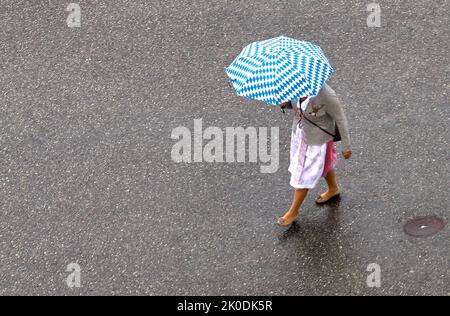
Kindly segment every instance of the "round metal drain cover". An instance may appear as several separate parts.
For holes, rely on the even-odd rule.
[[[426,217],[421,217],[413,219],[407,222],[404,227],[405,232],[409,235],[415,237],[426,237],[434,235],[441,231],[445,226],[445,222],[441,219],[435,216],[428,216]]]

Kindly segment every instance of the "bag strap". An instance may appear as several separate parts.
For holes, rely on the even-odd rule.
[[[302,118],[304,118],[309,122],[320,129],[321,130],[334,138],[338,135],[334,135],[326,130],[322,128],[310,120],[305,116],[305,114],[301,108],[301,107],[300,105],[300,109],[302,116]]]

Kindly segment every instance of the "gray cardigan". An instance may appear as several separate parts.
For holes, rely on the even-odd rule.
[[[343,151],[351,151],[351,145],[347,120],[341,102],[332,88],[326,84],[325,84],[317,95],[311,99],[304,113],[307,118],[322,128],[334,134],[336,123],[338,127],[342,138],[342,147]],[[304,120],[304,130],[306,137],[306,141],[308,145],[321,145],[328,142],[334,138],[306,120]],[[294,126],[295,128],[299,121],[298,115],[294,119]],[[297,107],[298,100],[294,100],[292,103],[293,107]]]

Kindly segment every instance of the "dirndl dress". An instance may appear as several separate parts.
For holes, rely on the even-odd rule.
[[[296,189],[314,189],[321,177],[325,177],[335,166],[337,160],[336,149],[335,145],[333,141],[320,145],[308,145],[306,141],[306,136],[303,129],[303,119],[300,122],[292,132],[291,140],[289,173],[291,173],[290,185]],[[301,105],[303,111],[305,110],[311,98],[307,98],[300,106],[299,101],[296,107],[294,107],[294,113],[299,121],[301,117],[301,112],[299,108]]]

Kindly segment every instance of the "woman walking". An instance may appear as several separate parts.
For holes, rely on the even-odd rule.
[[[337,158],[334,140],[336,125],[339,131],[342,140],[343,154],[344,159],[350,159],[352,154],[347,121],[343,108],[336,94],[326,83],[316,96],[304,98],[291,102],[295,114],[291,142],[291,148],[289,172],[291,173],[290,185],[295,189],[294,197],[290,208],[286,214],[278,220],[278,224],[284,227],[289,226],[295,221],[299,214],[299,210],[309,191],[317,185],[321,177],[325,177],[328,187],[327,191],[316,198],[316,204],[323,204],[341,194],[342,190],[337,181],[334,168]],[[281,105],[283,109],[288,106],[289,102]]]
[[[339,140],[334,127],[339,129],[343,147],[343,157],[348,160],[352,155],[346,117],[341,104],[336,94],[326,83],[332,76],[334,71],[324,52],[317,44],[281,36],[268,40],[255,42],[247,45],[226,70],[230,82],[238,95],[283,107],[292,104],[296,116],[291,141],[291,161],[289,169],[291,176],[290,185],[296,189],[291,207],[285,215],[278,220],[278,224],[282,226],[290,226],[298,216],[299,210],[310,189],[314,188],[322,176],[326,179],[328,186],[328,191],[316,198],[316,203],[323,204],[341,193],[341,189],[336,179],[336,174],[334,168],[337,157],[334,142]]]

